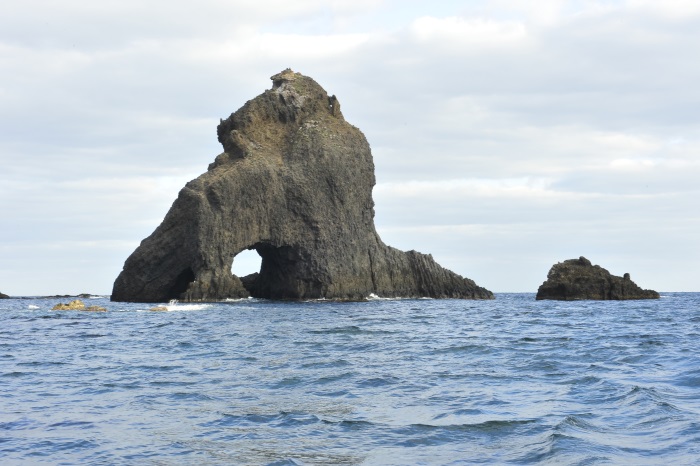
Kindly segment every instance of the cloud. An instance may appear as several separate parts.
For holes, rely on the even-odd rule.
[[[493,197],[501,198],[510,197],[516,198],[529,197],[541,197],[554,195],[560,198],[560,193],[553,193],[547,190],[547,186],[552,182],[547,179],[531,179],[527,178],[515,179],[488,179],[478,178],[472,179],[460,178],[431,181],[416,181],[385,183],[380,184],[375,187],[374,194],[379,197],[388,197],[399,198],[403,200],[409,200],[417,198],[436,200],[470,196],[482,198]]]
[[[268,77],[288,66],[312,77],[340,99],[346,119],[363,130],[373,149],[378,184],[374,190],[378,227],[388,244],[424,251],[494,290],[534,290],[554,262],[583,254],[611,270],[626,263],[649,271],[649,288],[697,290],[689,278],[700,273],[693,232],[698,228],[697,180],[700,175],[700,124],[698,120],[700,66],[692,53],[700,42],[700,9],[694,1],[565,1],[522,2],[507,0],[465,2],[273,0],[255,2],[204,0],[195,6],[185,2],[53,2],[32,0],[5,6],[0,22],[0,210],[5,214],[0,239],[0,291],[16,294],[108,291],[130,249],[155,228],[185,182],[199,175],[221,150],[214,133],[218,121],[270,86]],[[72,268],[64,280],[58,281],[58,266]]]
[[[294,61],[301,60],[320,60],[339,55],[354,49],[368,41],[369,34],[320,34],[314,35],[262,33],[252,40],[242,41],[227,41],[223,43],[197,42],[189,42],[183,45],[184,52],[187,60],[198,63],[207,62],[211,64],[220,63],[225,60],[253,60],[262,55],[269,60],[289,60],[292,56]]]
[[[524,24],[512,21],[496,21],[483,18],[468,19],[457,17],[438,18],[432,17],[422,17],[415,20],[410,28],[410,32],[417,44],[439,44],[438,50],[464,55],[474,51],[484,54],[484,49],[503,47],[523,47],[529,38]]]
[[[700,16],[700,5],[696,2],[692,0],[677,0],[662,2],[656,2],[652,0],[627,0],[624,5],[634,11],[636,10],[648,15],[663,15],[666,19],[686,21],[690,18]]]

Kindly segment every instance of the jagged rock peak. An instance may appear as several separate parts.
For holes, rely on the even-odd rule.
[[[221,121],[217,128],[217,136],[224,150],[202,175],[186,184],[160,226],[131,254],[114,284],[112,299],[116,301],[164,302],[173,299],[189,301],[211,301],[249,296],[278,299],[363,299],[372,294],[387,297],[416,297],[493,299],[491,292],[440,266],[430,256],[413,251],[403,252],[385,245],[375,230],[372,191],[375,182],[373,161],[369,145],[361,131],[344,120],[337,97],[330,95],[312,79],[288,69],[272,77],[273,86]],[[237,254],[246,249],[256,250],[262,259],[261,272],[244,277],[233,275],[230,270]]]
[[[279,136],[293,137],[301,124],[313,126],[323,121],[330,131],[336,126],[346,123],[341,111],[339,102],[335,95],[329,96],[323,88],[312,79],[287,69],[271,77],[273,87],[254,99],[248,102],[239,110],[220,122],[217,128],[217,136],[224,149],[225,160],[216,160],[214,167],[227,161],[250,156],[257,152],[264,152],[270,142],[279,142]],[[271,122],[278,123],[270,126]],[[328,116],[335,117],[329,120]]]
[[[631,281],[629,272],[622,277],[612,275],[609,271],[597,265],[593,265],[591,261],[582,256],[577,259],[571,259],[555,264],[550,270],[546,280],[539,288],[536,296],[537,300],[549,299],[554,300],[619,300],[642,299],[657,299],[660,295],[654,290],[643,290]]]

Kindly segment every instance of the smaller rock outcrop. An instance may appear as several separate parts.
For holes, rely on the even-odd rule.
[[[4,294],[0,292],[0,299],[7,299],[11,298],[9,296]]]
[[[85,306],[84,302],[80,300],[74,300],[66,304],[62,303],[57,304],[53,306],[52,310],[76,310],[92,312],[104,312],[108,310],[104,307],[96,306]]]
[[[85,307],[84,311],[93,312],[105,312],[108,310],[105,308],[100,306],[96,306],[92,305],[94,306],[89,306]]]
[[[605,269],[598,265],[594,265],[582,255],[579,259],[571,259],[555,264],[548,273],[547,279],[539,288],[536,296],[536,300],[620,300],[643,299],[658,299],[660,294],[655,291],[642,289],[631,281],[629,273],[625,273],[623,277],[615,276]]]

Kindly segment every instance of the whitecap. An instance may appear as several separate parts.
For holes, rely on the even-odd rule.
[[[370,294],[366,299],[370,301],[377,300],[397,300],[408,299],[399,296],[393,297],[381,297],[377,295],[374,293],[370,293]]]
[[[210,304],[169,304],[164,307],[167,307],[168,311],[193,311],[207,309],[213,306]]]

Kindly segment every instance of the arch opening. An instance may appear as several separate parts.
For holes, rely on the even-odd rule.
[[[307,296],[310,292],[313,296],[318,293],[317,287],[314,281],[304,278],[310,275],[300,257],[299,252],[296,248],[285,245],[273,245],[266,241],[261,241],[250,246],[234,256],[231,272],[240,279],[244,288],[255,298],[278,299],[297,299]],[[310,286],[315,290],[310,290]]]
[[[245,277],[254,273],[259,273],[262,265],[262,258],[256,250],[251,248],[252,249],[245,249],[234,256],[231,271],[232,274],[240,278]]]

